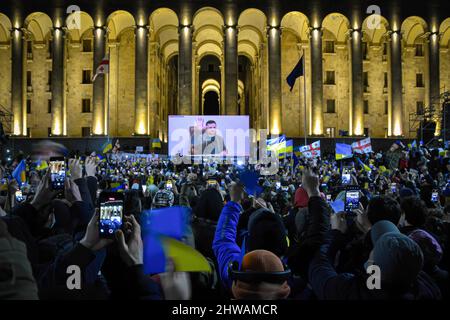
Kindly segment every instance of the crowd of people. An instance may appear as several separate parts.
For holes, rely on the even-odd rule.
[[[41,162],[49,160],[40,148],[40,154],[20,155],[0,168],[2,183],[0,215],[0,299],[180,299],[189,300],[228,299],[370,300],[375,299],[438,300],[449,298],[449,271],[450,152],[446,150],[410,147],[395,144],[392,149],[355,156],[349,159],[336,161],[333,154],[313,159],[301,158],[296,163],[288,157],[280,162],[277,174],[270,176],[256,176],[255,187],[243,178],[242,172],[255,172],[255,166],[247,163],[223,164],[212,162],[176,165],[167,159],[158,159],[71,154],[62,148],[53,148],[51,152],[67,158],[67,175],[62,190],[54,190],[50,182],[50,170],[39,168]],[[189,227],[183,241],[203,255],[211,266],[211,272],[179,272],[169,259],[164,274],[145,274],[143,266],[144,245],[140,228],[142,211],[182,205],[191,209]],[[124,199],[122,227],[110,238],[99,237],[98,196],[104,191],[123,192]],[[335,210],[336,201],[345,199],[346,190],[351,187],[359,192],[358,205],[350,210]],[[10,175],[24,158],[27,163],[25,181],[18,181]],[[80,269],[81,284],[71,287],[71,266]],[[342,173],[350,174],[350,182],[343,184]],[[379,267],[379,275],[369,271],[371,266]],[[20,189],[23,199],[16,197]]]

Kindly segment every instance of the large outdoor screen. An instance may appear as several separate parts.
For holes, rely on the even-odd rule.
[[[181,155],[184,156],[213,156],[242,157],[249,156],[249,116],[176,116],[169,116],[169,135],[168,152],[169,156]]]

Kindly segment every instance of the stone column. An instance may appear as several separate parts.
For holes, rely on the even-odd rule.
[[[94,135],[106,135],[107,131],[105,121],[105,98],[106,76],[105,74],[99,74],[93,84],[93,98],[92,131]],[[105,27],[95,27],[94,31],[94,35],[93,70],[94,75],[98,67],[102,61],[105,57],[106,47],[106,31]]]
[[[187,115],[191,114],[192,110],[192,102],[193,104],[192,95],[192,47],[193,25],[185,25],[179,27],[179,48],[178,71],[178,83],[179,87],[178,94],[178,113],[182,115]]]
[[[282,134],[281,117],[281,105],[282,101],[281,78],[281,28],[278,26],[274,27],[272,26],[268,28],[268,53],[269,85],[269,90],[270,130],[270,134]]]
[[[351,63],[350,67],[351,69],[351,108],[350,112],[351,116],[350,133],[352,135],[360,136],[364,134],[364,116],[363,93],[363,68],[362,45],[362,33],[360,29],[352,29],[350,33]]]
[[[52,102],[52,123],[51,130],[52,136],[59,136],[67,134],[64,129],[65,116],[64,111],[64,68],[65,34],[64,30],[61,28],[54,28],[52,32],[52,78],[51,82]]]
[[[24,112],[24,69],[23,65],[24,53],[24,47],[23,31],[18,28],[13,28],[11,34],[11,57],[12,61],[11,76],[11,100],[13,116],[13,135],[26,135],[26,127],[24,124],[24,115],[26,118],[26,112]]]
[[[402,125],[403,108],[402,95],[403,90],[402,85],[402,63],[401,40],[401,35],[400,31],[394,31],[390,33],[390,75],[389,80],[390,96],[391,108],[390,121],[389,136],[400,136],[403,134]]]
[[[428,82],[429,97],[430,101],[428,101],[428,107],[433,103],[433,99],[437,99],[440,94],[440,83],[439,60],[439,37],[438,33],[434,32],[429,34],[428,39],[428,58],[429,78],[428,76],[429,84]],[[439,108],[441,106],[436,106]]]
[[[311,99],[312,103],[311,108],[311,123],[312,135],[323,135],[323,81],[322,58],[322,32],[321,28],[312,28],[310,31],[310,43],[311,65]]]
[[[147,26],[137,26],[135,32],[135,126],[134,133],[137,135],[146,135],[149,133],[148,122],[148,57],[148,38],[149,32]]]
[[[238,31],[236,26],[224,26],[224,62],[225,66],[224,71],[224,82],[225,98],[224,113],[228,115],[238,115],[238,58],[237,37]]]

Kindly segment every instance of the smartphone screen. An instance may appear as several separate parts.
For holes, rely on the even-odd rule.
[[[435,203],[437,203],[439,200],[439,193],[435,190],[433,190],[431,197],[431,201]]]
[[[397,192],[397,187],[396,183],[391,183],[391,193],[396,194]]]
[[[142,189],[144,193],[145,191],[146,193],[147,185],[142,185]]]
[[[351,178],[349,173],[344,173],[342,174],[342,178],[341,180],[342,184],[347,185],[345,184],[350,184]]]
[[[122,224],[123,214],[123,193],[109,192],[101,192],[99,199],[100,206],[99,227],[99,231],[100,237],[105,238],[110,238],[114,237],[114,233],[121,228]]]
[[[281,186],[281,183],[280,182],[276,182],[276,187],[278,190]]]
[[[24,198],[21,190],[17,190],[15,193],[15,197],[17,202],[21,202],[25,200],[25,198]]]
[[[50,170],[51,188],[54,190],[60,190],[64,189],[64,185],[66,176],[66,166],[64,157],[51,157],[49,162]]]
[[[332,198],[331,194],[327,194],[326,197],[327,202],[331,202]]]
[[[349,212],[358,208],[359,206],[359,190],[347,190],[345,196],[345,204],[344,211]]]
[[[172,189],[173,185],[172,187],[172,182],[171,181],[167,181],[166,184],[166,188],[168,189]]]

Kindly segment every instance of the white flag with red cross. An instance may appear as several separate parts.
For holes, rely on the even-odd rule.
[[[110,60],[109,59],[109,55],[106,55],[102,60],[96,70],[96,72],[92,79],[92,82],[94,82],[98,75],[102,74],[106,74],[109,73],[109,64]]]
[[[352,143],[352,148],[354,153],[363,154],[370,153],[372,152],[371,139],[369,138],[368,138]]]

